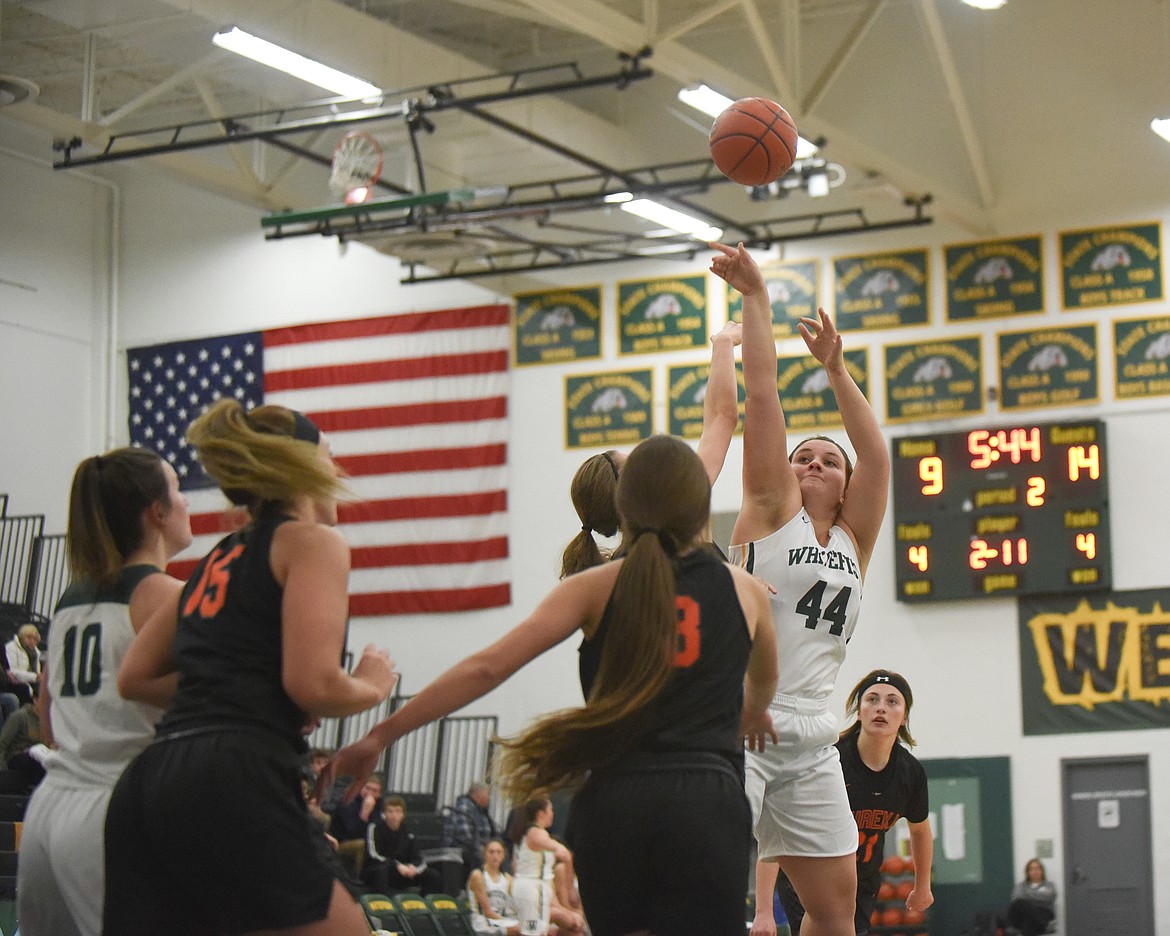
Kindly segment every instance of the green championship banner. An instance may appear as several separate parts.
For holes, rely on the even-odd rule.
[[[514,337],[515,352],[514,361],[516,365],[538,364],[600,358],[601,335],[601,286],[590,286],[522,293],[515,296]]]
[[[819,273],[819,261],[814,259],[805,261],[787,261],[762,267],[773,317],[773,329],[776,340],[781,340],[798,335],[797,325],[801,317],[816,318],[817,309],[821,306],[818,293]],[[727,295],[728,319],[742,323],[742,295],[730,285],[725,284]]]
[[[1018,603],[1023,731],[1025,735],[1160,728],[1170,728],[1170,609],[1170,589],[1152,589],[1065,597],[1054,595],[1020,597]]]
[[[833,259],[835,275],[836,328],[841,332],[864,329],[884,329],[928,323],[928,252],[924,249],[838,258]]]
[[[1117,399],[1170,395],[1170,316],[1113,321],[1113,332],[1115,395]]]
[[[942,418],[981,413],[983,409],[982,345],[979,335],[954,339],[890,345],[884,347],[887,422],[896,422]]]
[[[1098,373],[1097,328],[1095,324],[1082,326],[1002,333],[998,334],[999,399],[1001,410],[1011,410],[1063,406],[1094,402],[1098,400]]]
[[[1063,232],[1059,235],[1061,264],[1063,307],[1069,310],[1109,305],[1120,305],[1160,300],[1163,294],[1159,222],[1127,226]]]
[[[1042,239],[1037,236],[951,245],[944,248],[948,321],[965,321],[1043,312],[1044,305]]]
[[[686,438],[697,439],[702,435],[704,406],[710,369],[709,364],[675,366],[668,368],[668,434]],[[737,432],[742,431],[745,394],[741,365],[737,362],[736,369],[737,395],[739,418]]]
[[[607,447],[636,443],[652,435],[652,405],[653,393],[652,370],[646,369],[565,377],[566,448]]]
[[[837,401],[830,387],[827,373],[816,359],[807,353],[803,355],[779,357],[778,363],[777,384],[788,429],[817,429],[825,427],[841,427],[842,419]],[[844,351],[844,365],[864,395],[868,398],[869,379],[868,354],[865,348]]]
[[[637,354],[705,347],[708,339],[707,314],[707,277],[705,273],[687,277],[669,277],[619,282],[618,290],[619,354]]]

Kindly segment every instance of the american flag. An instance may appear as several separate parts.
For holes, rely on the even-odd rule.
[[[230,394],[248,408],[272,402],[305,412],[329,437],[335,457],[347,474],[358,500],[341,504],[338,525],[351,547],[350,614],[358,616],[469,610],[509,605],[507,475],[510,309],[502,304],[298,326],[136,348],[128,350],[130,435],[132,444],[155,449],[174,465],[190,503],[195,540],[170,569],[184,579],[230,526],[226,500],[203,473],[184,437],[188,425],[213,401]]]

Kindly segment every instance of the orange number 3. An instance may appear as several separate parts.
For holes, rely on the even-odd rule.
[[[672,665],[682,668],[689,667],[700,658],[700,633],[699,629],[700,611],[698,603],[689,596],[681,595],[676,597],[676,605],[678,612],[677,635],[677,650]]]
[[[219,550],[214,551],[205,566],[201,579],[184,606],[183,611],[184,616],[193,614],[197,607],[200,617],[211,618],[222,608],[226,598],[226,591],[230,575],[229,565],[243,552],[243,545],[237,545],[224,555],[220,555]]]

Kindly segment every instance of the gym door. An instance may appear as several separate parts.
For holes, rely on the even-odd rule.
[[[1062,760],[1062,788],[1065,872],[1066,882],[1064,929],[1067,936],[1098,936],[1105,933],[1132,936],[1154,936],[1152,866],[1148,757]]]

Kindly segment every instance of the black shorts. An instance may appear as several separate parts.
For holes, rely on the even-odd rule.
[[[103,933],[107,936],[140,936],[145,933],[208,936],[296,926],[326,918],[336,879],[326,860],[322,833],[309,816],[302,796],[300,758],[289,742],[259,731],[224,730],[156,741],[131,763],[114,788],[106,819],[106,892]]]
[[[573,799],[566,836],[572,849],[583,906],[594,936],[614,936],[644,929],[662,936],[743,936],[750,864],[751,818],[742,778],[726,759],[713,755],[657,755],[594,774]]]

